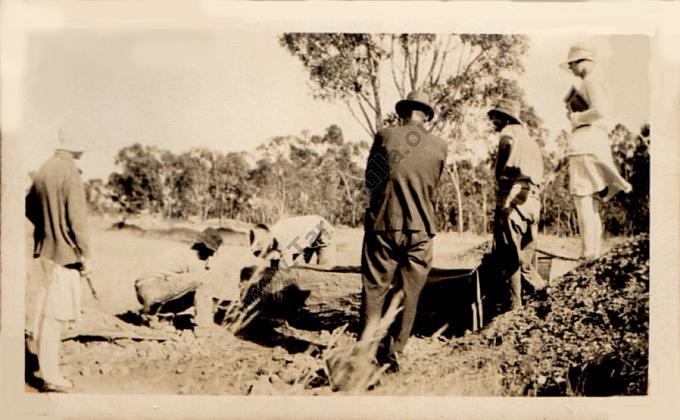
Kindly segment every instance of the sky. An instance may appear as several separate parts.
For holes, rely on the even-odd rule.
[[[252,150],[272,137],[303,132],[320,133],[330,124],[339,124],[347,140],[370,140],[344,106],[317,101],[312,98],[307,74],[300,63],[278,44],[278,34],[253,24],[252,30],[226,31],[151,30],[139,31],[114,31],[76,30],[33,33],[29,39],[26,69],[21,85],[22,105],[19,132],[28,170],[34,170],[53,153],[58,126],[63,119],[77,117],[87,126],[99,145],[98,150],[85,155],[79,164],[85,179],[106,178],[115,169],[114,157],[119,148],[138,142],[181,152],[193,147],[205,147],[222,151]],[[612,115],[634,131],[649,120],[649,44],[646,36],[618,35],[587,40],[608,53],[599,70],[609,86]],[[533,105],[553,137],[567,126],[562,98],[576,79],[558,68],[572,43],[586,41],[583,36],[531,35],[529,52],[524,61],[526,72],[518,78],[529,103]],[[390,107],[398,98],[396,92],[387,88],[382,99],[383,107]]]

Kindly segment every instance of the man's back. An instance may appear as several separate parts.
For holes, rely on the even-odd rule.
[[[34,235],[35,243],[34,253],[51,260],[58,264],[63,265],[73,264],[89,254],[89,249],[87,237],[87,213],[85,195],[79,172],[73,161],[66,152],[59,151],[54,156],[44,163],[34,177],[33,184],[26,201],[26,211],[27,215],[35,227]]]
[[[447,148],[444,142],[424,129],[421,125],[410,124],[402,126],[383,129],[377,135],[370,154],[366,170],[366,184],[370,190],[370,202],[367,214],[367,228],[378,231],[397,230],[403,231],[407,230],[433,233],[435,229],[435,219],[433,199],[434,193],[446,161]]]

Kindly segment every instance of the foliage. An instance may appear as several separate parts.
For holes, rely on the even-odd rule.
[[[503,374],[503,385],[508,395],[645,395],[647,391],[649,305],[649,236],[645,234],[621,244],[596,261],[578,266],[550,285],[547,299],[530,301],[524,308],[497,316],[480,334],[467,336],[456,343],[456,350],[461,356],[461,366],[478,368],[483,365],[496,368]]]
[[[90,203],[94,211],[133,214],[147,212],[169,218],[228,218],[261,223],[271,223],[286,215],[317,213],[333,223],[356,226],[362,223],[365,204],[362,175],[369,148],[366,142],[345,142],[342,131],[337,125],[330,125],[322,135],[278,136],[258,148],[256,162],[251,164],[246,153],[220,153],[206,149],[194,149],[178,154],[165,150],[135,144],[119,151],[116,162],[121,170],[112,174],[107,185],[93,181],[89,187]]]
[[[485,112],[501,97],[517,99],[521,104],[521,117],[530,134],[542,147],[558,145],[544,152],[544,165],[548,175],[541,195],[542,211],[539,227],[545,233],[573,235],[578,233],[575,211],[568,189],[568,165],[558,165],[566,149],[567,133],[563,131],[551,140],[542,120],[527,100],[515,77],[523,72],[522,60],[529,48],[527,38],[519,35],[403,34],[320,34],[290,33],[279,37],[280,44],[303,65],[309,76],[312,93],[316,99],[345,104],[367,135],[372,136],[382,127],[399,123],[397,116],[381,104],[386,89],[392,86],[402,98],[412,89],[424,89],[431,97],[437,115],[429,126],[449,144],[447,164],[436,195],[437,224],[440,229],[490,233],[495,203],[495,182],[493,174],[497,136],[491,129]],[[128,213],[150,212],[172,218],[202,217],[225,217],[247,221],[271,223],[284,216],[317,213],[334,223],[361,227],[366,199],[363,175],[369,144],[365,141],[345,141],[341,127],[333,124],[322,133],[278,136],[261,145],[253,155],[242,153],[223,154],[204,149],[194,149],[180,154],[137,144],[122,149],[115,159],[121,170],[110,177],[105,194],[112,194],[119,210]],[[607,231],[613,234],[631,234],[649,230],[649,125],[636,137],[620,124],[610,134],[615,162],[634,187],[633,194],[621,194],[602,207],[603,218]],[[92,205],[107,212],[100,203]]]

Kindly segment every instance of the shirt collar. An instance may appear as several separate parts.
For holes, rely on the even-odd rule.
[[[404,126],[416,126],[420,128],[424,128],[424,124],[422,123],[417,123],[413,121],[409,120],[402,125]]]

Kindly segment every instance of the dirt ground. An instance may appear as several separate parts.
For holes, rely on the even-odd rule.
[[[325,330],[298,330],[284,324],[274,328],[275,334],[265,339],[245,339],[220,329],[204,337],[195,337],[191,329],[178,330],[167,325],[159,339],[122,338],[104,341],[95,337],[64,340],[62,350],[62,371],[75,385],[73,392],[92,393],[191,394],[227,395],[231,394],[316,395],[333,393],[328,385],[309,386],[310,382],[302,377],[305,373],[323,371],[319,356],[332,332]],[[138,275],[154,270],[164,253],[189,245],[170,238],[146,237],[133,232],[109,230],[112,220],[97,217],[92,224],[93,282],[100,298],[95,302],[84,287],[84,316],[82,324],[74,327],[70,333],[83,328],[90,331],[127,328],[142,335],[156,333],[149,328],[131,325],[123,314],[133,314],[141,308],[135,296],[134,281]],[[412,337],[406,349],[400,372],[386,377],[369,393],[399,395],[502,395],[499,372],[482,369],[475,372],[457,370],[451,350],[456,339],[443,339],[439,337]],[[247,251],[245,235],[234,235],[220,250],[213,267],[223,275],[212,285],[219,300],[233,300],[237,295],[240,269],[253,262]],[[443,233],[436,236],[434,266],[444,268],[475,267],[479,262],[478,253],[465,253],[486,242],[490,237]],[[359,265],[362,230],[339,228],[335,237],[337,265]],[[578,239],[540,236],[539,247],[556,253],[576,256],[579,248]],[[28,267],[27,300],[27,328],[31,330],[35,294],[41,279],[35,263]],[[573,268],[574,262],[555,260],[552,274],[557,276]],[[615,238],[606,240],[606,250],[621,239]],[[201,229],[204,225],[194,224],[192,228]]]

